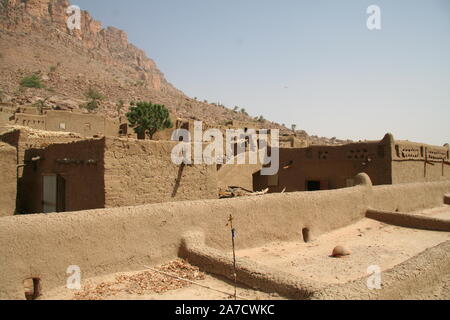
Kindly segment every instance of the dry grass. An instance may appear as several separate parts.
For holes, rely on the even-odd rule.
[[[145,271],[130,275],[117,275],[114,281],[100,283],[95,285],[89,284],[85,286],[82,290],[74,295],[74,300],[103,300],[120,293],[124,293],[138,295],[143,295],[149,293],[162,293],[190,286],[188,282],[183,281],[172,278],[153,271]],[[204,280],[206,275],[198,270],[198,268],[190,265],[183,260],[175,260],[167,264],[156,268],[155,269],[192,281]]]

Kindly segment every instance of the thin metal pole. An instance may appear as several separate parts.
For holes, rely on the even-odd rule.
[[[237,299],[237,278],[236,263],[235,244],[235,230],[233,226],[233,217],[230,213],[229,221],[231,230],[232,240],[233,257],[234,281],[234,295],[236,301]]]

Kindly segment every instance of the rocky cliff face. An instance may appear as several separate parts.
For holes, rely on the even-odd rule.
[[[83,49],[90,54],[92,59],[100,60],[107,65],[119,67],[130,76],[144,82],[145,86],[158,91],[177,92],[175,88],[167,82],[163,75],[157,68],[154,62],[146,56],[144,52],[129,43],[126,33],[113,27],[103,28],[101,23],[93,19],[87,11],[81,11],[81,30],[74,29],[72,32],[67,26],[67,20],[70,15],[65,12],[70,5],[68,0],[11,0],[3,2],[8,6],[3,10],[7,18],[0,20],[3,29],[14,31],[45,32],[47,36],[52,36],[58,38],[66,38],[65,40],[71,40],[73,46]]]
[[[103,28],[101,23],[93,19],[87,11],[81,11],[80,29],[69,30],[66,19],[74,13],[66,13],[70,4],[68,0],[0,0],[0,101],[20,105],[28,106],[37,101],[45,101],[46,106],[80,111],[88,100],[85,93],[91,88],[97,89],[104,97],[97,112],[110,118],[116,118],[127,111],[127,107],[131,101],[149,101],[166,105],[174,117],[206,121],[209,124],[225,124],[233,119],[248,124],[256,120],[245,113],[234,111],[222,105],[199,101],[188,97],[169,83],[151,59],[141,50],[129,43],[126,33],[113,27]],[[41,89],[25,88],[19,84],[22,79],[33,74],[39,76],[43,85]],[[284,129],[282,125],[264,120],[257,123],[256,127]],[[327,139],[317,138],[318,143],[335,144],[340,142]],[[300,137],[316,143],[306,133]],[[119,110],[118,105],[123,101],[125,107]]]
[[[224,123],[230,120],[255,121],[244,113],[235,112],[223,106],[189,98],[169,83],[151,59],[141,50],[129,43],[126,33],[113,27],[103,28],[100,22],[93,19],[87,11],[81,11],[80,29],[69,30],[66,19],[74,13],[66,13],[70,3],[66,0],[0,0],[0,101],[21,105],[29,105],[39,100],[45,100],[48,107],[58,107],[64,109],[80,109],[87,101],[85,93],[91,88],[97,89],[104,97],[97,112],[113,118],[125,113],[130,101],[149,101],[166,105],[174,117],[202,120],[211,124]],[[33,74],[39,76],[43,85],[42,89],[26,88],[19,85],[22,79]],[[125,106],[119,112],[117,106],[122,100]],[[272,128],[273,124],[269,122],[267,127]]]

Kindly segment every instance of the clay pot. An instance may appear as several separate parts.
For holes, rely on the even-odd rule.
[[[351,253],[351,251],[346,248],[342,246],[338,246],[334,248],[332,253],[332,257],[338,258],[350,255]]]

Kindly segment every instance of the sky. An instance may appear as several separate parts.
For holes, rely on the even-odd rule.
[[[309,134],[355,140],[379,140],[389,131],[397,139],[441,145],[450,141],[450,0],[440,0],[229,0],[72,0],[73,3],[88,11],[105,26],[114,26],[127,32],[130,42],[142,49],[154,60],[169,82],[192,98],[222,103],[230,108],[237,106],[245,108],[251,116],[263,115],[266,119],[290,126],[295,123],[298,129],[306,130]],[[376,4],[381,10],[381,30],[369,30],[367,8]]]

